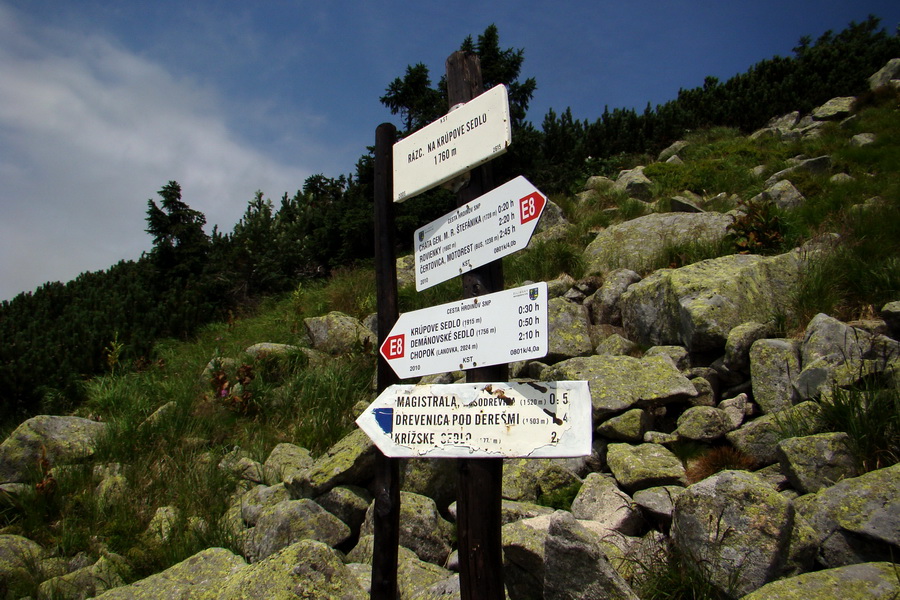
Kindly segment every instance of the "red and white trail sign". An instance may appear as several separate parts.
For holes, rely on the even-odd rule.
[[[380,348],[381,354],[400,379],[545,357],[548,351],[547,283],[540,282],[528,285],[401,314]]]
[[[414,234],[416,289],[421,291],[493,261],[523,249],[527,246],[542,214],[547,201],[546,197],[524,177],[519,176],[417,230]]]

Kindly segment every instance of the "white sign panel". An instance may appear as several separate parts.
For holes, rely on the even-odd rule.
[[[395,202],[400,202],[441,184],[505,152],[511,142],[511,123],[506,86],[498,85],[393,145],[393,198]]]
[[[545,282],[533,284],[402,314],[379,350],[400,379],[544,357],[548,353],[547,316],[547,286]]]
[[[419,229],[414,233],[416,288],[420,291],[525,248],[531,237],[546,204],[546,197],[525,178],[520,176]]]
[[[590,390],[587,381],[561,381],[554,382],[394,385],[385,390],[356,421],[387,457],[434,457],[457,458],[507,457],[572,457],[589,455],[591,451],[592,430]]]

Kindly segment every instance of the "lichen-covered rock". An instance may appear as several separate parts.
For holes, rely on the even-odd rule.
[[[898,565],[890,562],[875,562],[844,566],[800,575],[768,583],[755,591],[745,596],[740,600],[893,600],[900,596],[900,579],[897,574]]]
[[[640,512],[632,499],[617,486],[616,482],[612,477],[598,473],[592,473],[588,475],[571,505],[571,513],[577,519],[594,521],[606,529],[626,535],[636,535],[642,526],[642,520]]]
[[[719,591],[735,598],[748,594],[771,580],[804,572],[812,568],[814,555],[813,534],[809,526],[796,516],[791,502],[754,474],[743,471],[724,471],[687,488],[676,500],[671,533],[672,540],[682,553],[705,571],[711,582]]]
[[[657,158],[657,161],[664,162],[679,152],[690,144],[690,143],[684,140],[678,140],[669,145],[669,146],[660,152]]]
[[[223,548],[208,548],[161,572],[128,585],[112,589],[97,596],[97,600],[157,600],[163,598],[181,598],[195,600],[218,600],[222,589],[231,577],[248,565],[242,558]]]
[[[51,578],[41,583],[38,589],[38,600],[79,600],[97,596],[108,590],[125,585],[123,576],[127,576],[129,569],[124,559],[116,555],[110,554],[101,557],[92,565],[81,568],[67,574]]]
[[[106,424],[79,417],[40,415],[31,418],[20,424],[0,445],[0,483],[9,482],[24,482],[30,477],[38,476],[41,470],[40,461],[46,459],[51,467],[82,461],[94,455],[97,442],[106,430]]]
[[[610,418],[599,425],[596,430],[596,434],[611,440],[635,443],[642,442],[645,433],[652,428],[652,416],[646,411],[642,409],[631,409],[618,416]]]
[[[641,280],[640,275],[631,269],[615,269],[605,274],[603,283],[600,288],[585,301],[595,324],[602,324],[621,325],[621,311],[618,305],[621,296],[629,286]]]
[[[325,544],[312,540],[303,540],[285,548],[261,561],[247,566],[229,579],[218,595],[218,600],[256,600],[262,598],[269,600],[295,600],[299,598],[327,598],[331,600],[367,600],[369,596],[349,569],[345,566],[336,552]]]
[[[521,599],[542,598],[544,571],[544,545],[547,535],[551,515],[517,521],[503,526],[501,530],[501,537],[503,549],[503,564],[505,585],[510,599]]]
[[[400,600],[417,600],[423,598],[428,598],[452,600],[459,598],[459,585],[452,586],[453,573],[442,567],[422,560],[411,550],[401,545],[398,549],[397,572],[397,581]],[[365,578],[367,583],[370,579],[374,550],[374,536],[370,535],[362,536],[357,545],[347,556],[347,560],[355,564],[365,565]],[[438,585],[444,581],[444,586]],[[368,583],[364,587],[369,588]]]
[[[686,488],[679,486],[659,486],[637,491],[633,497],[634,501],[645,513],[649,517],[658,521],[663,527],[667,529],[671,523],[675,500]]]
[[[637,407],[652,407],[694,396],[698,393],[691,383],[677,369],[670,359],[660,356],[647,357],[639,359],[627,356],[592,356],[573,358],[549,367],[541,375],[546,380],[589,380],[593,409],[594,421]]]
[[[278,481],[287,481],[298,476],[305,470],[312,466],[314,461],[307,449],[288,443],[279,443],[271,451],[264,464],[265,471],[273,473],[277,477]]]
[[[727,226],[733,222],[732,216],[712,212],[708,213],[653,213],[605,228],[585,249],[584,256],[587,274],[605,274],[616,269],[627,269],[637,272],[646,271],[661,252],[668,246],[700,242],[714,243],[723,239],[727,232]]]
[[[574,357],[589,355],[594,351],[590,333],[591,329],[588,310],[584,305],[571,302],[563,298],[552,298],[548,304],[548,330],[549,342],[548,359],[552,362]]]
[[[794,185],[788,179],[782,179],[767,187],[758,197],[761,201],[769,201],[775,204],[779,209],[786,210],[794,209],[802,205],[807,200]]]
[[[399,544],[413,551],[421,560],[442,566],[450,554],[456,528],[441,516],[434,501],[428,497],[401,491]],[[372,502],[367,511],[360,535],[365,536],[374,534],[374,514],[375,506]]]
[[[633,169],[620,171],[613,187],[615,190],[641,200],[648,201],[652,199],[652,182],[644,173],[644,166],[638,166]]]
[[[735,326],[727,336],[725,348],[724,364],[730,371],[739,372],[748,372],[750,365],[750,360],[749,356],[752,345],[757,341],[766,337],[772,333],[773,328],[771,324],[765,324],[752,321]]]
[[[695,406],[686,410],[679,416],[675,433],[681,438],[694,441],[705,442],[712,442],[722,437],[728,432],[732,430],[731,423],[726,414],[718,408],[707,406]]]
[[[555,511],[553,508],[536,504],[529,502],[522,502],[503,499],[501,502],[501,525],[505,525],[520,520],[532,518],[549,514]],[[452,521],[455,521],[457,517],[457,505],[454,501],[448,508],[448,513]]]
[[[603,355],[630,355],[639,353],[639,349],[638,345],[617,333],[613,333],[598,344],[594,354]]]
[[[501,488],[501,494],[502,498],[515,501],[534,502],[543,494],[560,488],[582,483],[581,479],[559,459],[508,459],[504,461]]]
[[[285,484],[293,498],[311,498],[322,494],[338,485],[349,484],[365,486],[371,478],[375,460],[375,446],[367,435],[360,429],[356,429],[334,445],[314,462],[312,466],[294,475],[289,479],[285,480]]]
[[[611,471],[616,480],[626,491],[633,493],[646,488],[668,485],[685,485],[685,469],[680,460],[670,451],[661,445],[650,443],[646,443],[635,446],[623,444],[609,444],[607,455],[607,460]]]
[[[551,516],[548,532],[545,543],[543,577],[543,599],[548,600],[580,600],[588,598],[600,598],[612,600],[639,600],[623,578],[613,567],[595,535],[584,528],[570,512],[558,511]]]
[[[846,117],[850,115],[853,104],[856,99],[854,96],[848,96],[846,97],[836,97],[829,100],[822,105],[814,109],[811,114],[816,120],[838,120]]]
[[[46,553],[41,546],[25,537],[9,534],[0,534],[0,589],[14,589],[19,585],[30,580],[32,575],[30,570],[31,566],[39,563]]]
[[[321,317],[311,317],[303,320],[313,348],[333,355],[346,353],[372,347],[376,344],[376,336],[357,319],[337,311],[333,311]]]
[[[819,431],[821,426],[818,417],[820,408],[818,404],[811,401],[807,401],[777,413],[765,415],[748,422],[738,429],[726,434],[727,440],[736,448],[753,459],[760,466],[771,464],[778,460],[777,449],[777,443],[786,436],[785,432],[794,427],[798,427],[810,433],[815,433]]]
[[[252,345],[246,348],[244,352],[254,358],[261,358],[265,356],[274,356],[283,357],[300,351],[300,347],[287,344],[267,342],[260,342]]]
[[[729,332],[736,326],[750,321],[765,322],[787,306],[802,273],[800,253],[792,252],[776,256],[732,255],[702,261],[677,269],[662,269],[629,287],[620,300],[624,327],[628,338],[645,345],[682,345],[692,352],[721,351],[725,346]]]
[[[880,313],[881,318],[884,320],[890,334],[896,339],[900,338],[900,301],[894,301],[886,304],[881,308]]]
[[[264,508],[257,518],[256,526],[251,529],[245,543],[245,551],[251,562],[257,562],[303,539],[313,539],[334,547],[347,540],[351,534],[349,527],[310,499],[299,500],[286,500]]]
[[[807,520],[814,530],[819,551],[818,561],[825,567],[835,567],[855,563],[888,560],[895,560],[900,554],[900,511],[897,506],[900,495],[900,463],[890,467],[870,472],[855,478],[846,479],[817,493],[800,497],[794,501],[797,511]]]
[[[797,396],[791,381],[800,374],[800,341],[785,339],[762,339],[754,342],[750,349],[749,358],[750,362],[751,382],[754,399],[764,413],[771,414],[788,408],[796,402]]]
[[[778,455],[782,470],[788,478],[791,484],[800,494],[815,493],[840,481],[857,475],[857,466],[849,446],[849,436],[843,432],[832,432],[782,440],[778,445]]]
[[[441,511],[445,511],[449,505],[456,500],[456,494],[458,475],[455,461],[443,459],[434,459],[419,458],[401,461],[401,477],[400,482],[401,490],[430,497],[434,500]]]
[[[373,500],[372,496],[366,489],[356,486],[349,485],[335,487],[315,499],[316,503],[330,513],[337,517],[350,528],[352,536],[358,536],[367,511]]]
[[[290,495],[283,484],[272,486],[257,485],[244,493],[230,508],[229,512],[235,512],[240,516],[241,522],[244,526],[251,527],[255,526],[260,516],[264,510],[286,500],[290,500]]]

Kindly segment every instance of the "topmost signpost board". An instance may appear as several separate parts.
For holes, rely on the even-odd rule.
[[[506,86],[498,85],[393,145],[393,202],[401,202],[447,181],[506,152],[511,141],[511,123]]]

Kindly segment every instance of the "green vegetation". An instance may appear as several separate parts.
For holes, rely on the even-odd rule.
[[[137,261],[120,263],[105,272],[86,274],[67,284],[53,283],[0,305],[0,416],[7,430],[35,412],[72,413],[109,423],[95,468],[37,469],[21,500],[0,509],[0,524],[68,557],[82,551],[97,557],[106,549],[127,557],[135,579],[162,569],[212,545],[242,551],[226,515],[238,475],[218,465],[237,447],[251,459],[262,462],[279,442],[295,443],[317,456],[352,429],[356,404],[371,401],[375,349],[363,347],[321,362],[308,350],[303,319],[337,310],[362,320],[375,311],[376,293],[372,265],[371,155],[361,157],[353,176],[311,176],[293,197],[283,196],[278,207],[258,192],[231,234],[203,233],[204,216],[183,202],[178,184],[170,181],[148,205],[147,228],[155,249]],[[810,267],[796,298],[778,326],[786,333],[799,332],[818,311],[846,320],[868,315],[900,293],[900,96],[884,91],[861,95],[854,121],[825,127],[819,137],[786,142],[749,138],[744,134],[780,112],[809,108],[833,96],[861,92],[866,76],[900,53],[900,39],[878,32],[873,21],[798,47],[794,59],[772,59],[724,84],[712,81],[642,115],[616,109],[592,124],[550,111],[539,131],[523,120],[534,80],[518,83],[523,51],[501,50],[495,28],[462,45],[482,56],[486,81],[517,85],[516,149],[498,162],[498,172],[524,174],[552,197],[571,225],[503,261],[507,285],[585,274],[582,251],[603,227],[664,208],[669,198],[688,191],[708,201],[710,210],[741,209],[723,243],[673,244],[648,262],[648,269],[676,267],[736,252],[780,253],[837,232],[841,242],[827,252],[809,251]],[[895,463],[900,458],[897,385],[874,382],[870,388],[835,391],[831,404],[822,403],[822,418],[835,430],[847,431],[864,470]],[[706,579],[670,548],[636,566],[634,584],[643,598],[716,598]],[[792,157],[831,155],[835,170],[850,174],[854,180],[838,184],[825,175],[802,174],[792,179],[807,201],[789,212],[755,198],[764,185],[750,170],[763,165],[766,176],[786,167]],[[426,123],[444,97],[440,82],[434,90],[426,69],[418,64],[390,86],[383,101],[402,118],[407,131]],[[577,195],[589,175],[608,175],[644,163],[658,203],[644,203],[608,188],[583,198]],[[415,228],[447,212],[456,199],[439,189],[405,203],[397,209],[398,237],[406,250]],[[695,479],[724,468],[747,468],[746,457],[702,445],[680,444],[674,448],[685,462],[696,465]],[[401,312],[459,299],[459,281],[449,281],[419,293],[409,284],[398,290]],[[656,163],[649,157],[678,136],[688,140],[680,165]],[[165,541],[145,534],[158,509],[174,508]],[[259,342],[291,344],[298,350],[252,357],[244,350]],[[549,506],[569,508],[577,486],[541,498]],[[861,147],[850,144],[852,134],[875,131],[877,142]],[[835,52],[848,54],[848,70],[825,60]],[[774,86],[776,102],[758,102],[761,88]],[[829,65],[828,86],[810,76]],[[780,424],[797,435],[807,423]],[[737,99],[740,90],[766,115]]]

